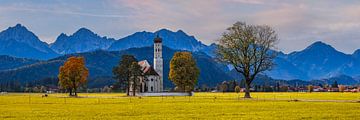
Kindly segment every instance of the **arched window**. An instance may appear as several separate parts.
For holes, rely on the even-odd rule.
[[[151,86],[151,91],[153,91],[153,86]]]

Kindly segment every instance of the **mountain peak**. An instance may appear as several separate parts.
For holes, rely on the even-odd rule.
[[[172,32],[174,32],[165,28],[164,28],[162,29],[161,29],[155,32],[156,33],[161,33],[166,32],[164,33]]]
[[[29,31],[26,27],[19,23],[17,24],[13,27],[9,27],[8,30],[13,31]]]
[[[178,30],[177,33],[181,33],[185,34],[186,33],[182,30]]]
[[[19,23],[15,25],[16,28],[23,27],[25,27]]]
[[[360,49],[357,49],[356,52],[355,50],[353,54],[359,54],[360,56]]]
[[[58,36],[68,36],[64,33],[62,33]]]
[[[358,49],[355,51],[353,51],[355,52],[351,55],[356,58],[360,58],[360,49]]]
[[[77,34],[96,34],[90,30],[86,28],[83,27],[81,28],[74,33],[74,35]]]
[[[318,42],[315,42],[306,48],[306,50],[312,49],[319,50],[335,50],[332,46],[325,43],[321,41],[316,41]]]
[[[61,33],[57,38],[57,40],[62,40],[67,38],[68,37],[65,33]]]

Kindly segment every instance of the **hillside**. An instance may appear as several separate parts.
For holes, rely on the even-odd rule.
[[[25,58],[18,58],[5,55],[0,55],[0,71],[5,70],[16,68],[23,66],[32,64],[38,62],[40,62],[40,60],[29,59]]]
[[[85,57],[86,66],[89,68],[90,74],[89,83],[89,87],[102,87],[104,81],[110,84],[106,85],[111,85],[110,81],[115,82],[111,80],[112,74],[112,70],[113,66],[117,65],[121,55],[127,54],[131,54],[135,56],[138,60],[142,60],[147,59],[152,65],[153,61],[153,47],[146,47],[144,48],[134,48],[118,52],[117,51],[111,52],[98,50],[98,51],[75,54],[61,56],[47,61],[43,61],[35,63],[30,65],[24,66],[11,70],[0,72],[0,82],[13,81],[18,81],[21,83],[25,83],[33,81],[38,80],[49,78],[56,78],[58,71],[59,67],[63,64],[66,59],[71,56],[81,56]],[[225,72],[219,67],[223,65],[218,64],[210,57],[202,53],[195,52],[193,55],[196,60],[201,72],[198,84],[200,85],[205,84],[209,86],[214,86],[218,83],[225,80],[231,80],[232,78],[225,73]],[[172,87],[172,83],[168,80],[169,64],[171,58],[176,51],[168,48],[164,46],[163,60],[164,58],[164,84],[166,88]]]

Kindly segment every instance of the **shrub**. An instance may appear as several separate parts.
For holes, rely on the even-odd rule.
[[[345,86],[343,85],[338,85],[339,91],[340,92],[344,92],[345,90]]]
[[[313,86],[312,85],[308,85],[308,90],[310,93],[313,92]]]
[[[236,86],[234,90],[236,93],[239,93],[241,89],[239,86]]]

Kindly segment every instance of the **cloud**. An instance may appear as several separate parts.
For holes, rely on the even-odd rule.
[[[264,4],[264,1],[262,0],[228,0],[232,2],[237,2],[245,4]]]
[[[265,24],[274,28],[279,35],[280,39],[278,47],[285,52],[289,52],[303,49],[314,41],[321,40],[331,44],[339,50],[349,53],[360,47],[360,35],[358,34],[360,31],[360,1],[350,0],[345,2],[334,0],[327,1],[299,0],[284,1],[276,0],[196,0],[192,1],[178,0],[115,0],[93,1],[43,1],[39,2],[33,1],[20,1],[14,2],[5,0],[0,6],[0,27],[3,28],[10,26],[14,26],[15,22],[25,23],[33,29],[36,34],[48,41],[51,37],[56,38],[60,32],[71,33],[80,27],[89,27],[101,35],[105,35],[111,37],[120,38],[138,31],[155,31],[162,28],[166,28],[175,31],[181,29],[205,43],[209,44],[216,41],[224,30],[237,21],[244,21],[251,24]]]
[[[38,12],[49,14],[58,14],[75,15],[81,16],[96,17],[113,18],[124,18],[129,17],[128,15],[124,15],[110,14],[101,14],[93,13],[79,12],[73,11],[69,9],[56,9],[40,8],[22,7],[11,6],[9,7],[2,7],[1,6],[0,11],[5,12],[11,12],[15,11],[26,12],[35,12],[40,13]]]

